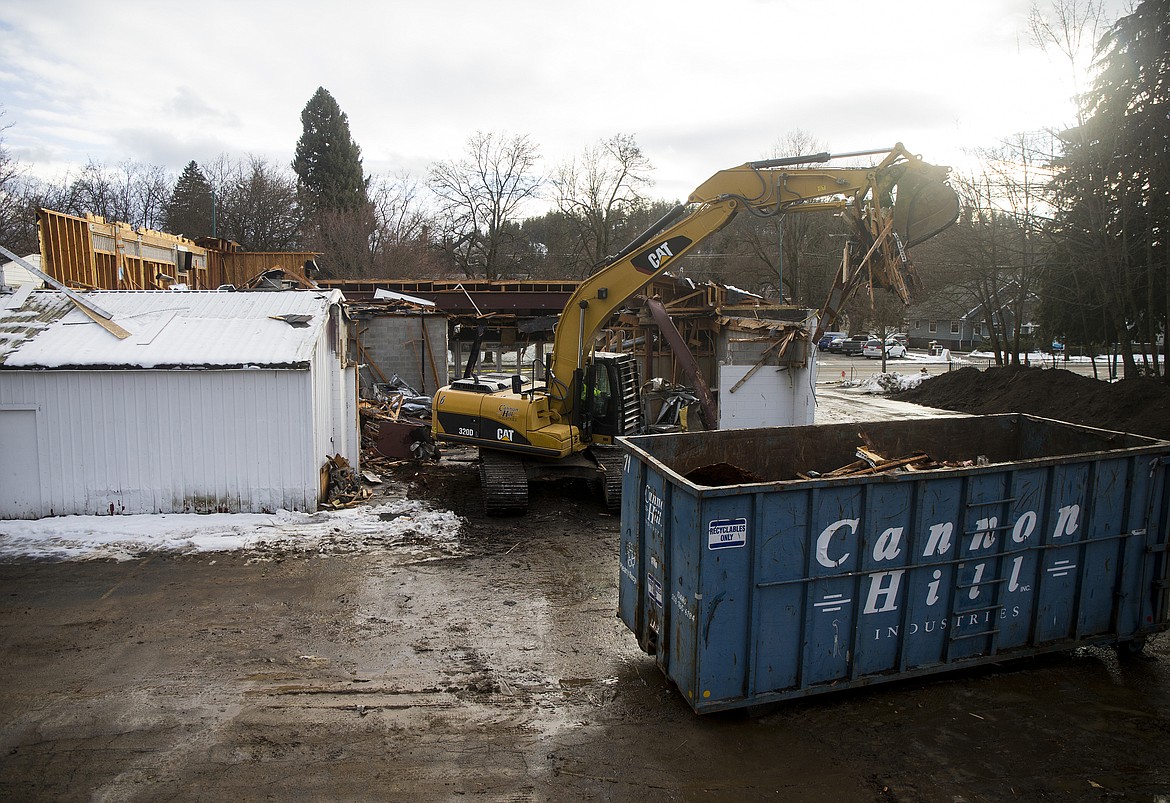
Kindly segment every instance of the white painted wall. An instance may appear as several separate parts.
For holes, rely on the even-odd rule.
[[[320,467],[324,459],[315,442],[314,395],[309,370],[200,370],[0,371],[0,411],[35,410],[35,437],[0,438],[0,463],[8,474],[0,489],[14,487],[12,471],[30,471],[39,474],[40,507],[32,517],[29,501],[10,499],[0,490],[0,518],[25,518],[50,515],[211,511],[316,510]],[[0,427],[28,427],[31,417],[26,414],[0,422]]]
[[[313,437],[316,452],[324,464],[325,458],[338,454],[346,458],[355,471],[359,469],[360,449],[360,423],[358,415],[357,365],[340,367],[346,344],[346,329],[340,318],[340,305],[330,307],[331,318],[314,350],[311,365],[313,380]]]
[[[719,365],[719,429],[732,429],[783,426],[810,425],[814,423],[816,370],[815,360],[809,360],[807,368],[786,368],[782,371],[774,364],[762,366],[740,387],[732,394],[731,389],[752,369],[751,365]]]

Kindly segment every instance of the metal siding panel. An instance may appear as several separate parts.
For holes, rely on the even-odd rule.
[[[809,548],[810,566],[805,626],[806,635],[801,676],[804,687],[833,681],[848,676],[857,606],[855,576],[860,566],[858,530],[864,508],[864,488],[856,485],[822,488],[814,504]]]
[[[756,623],[754,651],[753,688],[749,692],[776,692],[797,685],[802,636],[801,625],[805,586],[809,512],[811,491],[798,493],[761,495],[759,514],[760,539],[755,546],[755,577],[753,618]]]
[[[699,693],[703,699],[732,699],[747,694],[747,678],[750,666],[749,633],[751,626],[751,564],[755,545],[751,536],[755,522],[752,494],[725,495],[704,494],[697,509],[688,510],[687,529],[679,530],[686,537],[674,539],[676,556],[684,555],[702,567],[699,589],[694,587],[695,573],[689,565],[672,563],[671,592],[674,609],[680,612],[685,606],[698,639]],[[724,527],[737,527],[742,518],[749,537],[742,546],[721,547],[713,543],[711,529],[724,522]],[[676,502],[674,520],[682,526]],[[695,592],[701,593],[695,614]]]
[[[0,518],[39,518],[41,507],[40,469],[41,455],[38,421],[38,411],[34,408],[20,408],[0,403]]]
[[[1127,519],[1126,510],[1131,491],[1128,481],[1128,460],[1124,459],[1099,460],[1093,464],[1092,483],[1087,498],[1089,505],[1085,521],[1081,562],[1082,566],[1076,632],[1079,637],[1109,632],[1114,625],[1116,596],[1119,592],[1118,579],[1122,553],[1125,547],[1123,535]]]
[[[667,503],[665,513],[669,536],[664,541],[665,560],[662,575],[662,589],[664,616],[664,630],[668,633],[667,642],[670,652],[670,664],[681,678],[685,673],[685,681],[679,685],[680,691],[692,699],[704,693],[703,656],[698,627],[701,604],[696,595],[704,583],[703,556],[699,551],[695,534],[702,511],[702,498],[679,486],[667,485],[665,491]]]
[[[949,646],[950,590],[956,583],[958,542],[963,480],[957,476],[916,483],[917,513],[917,527],[912,534],[911,552],[914,566],[910,573],[906,587],[906,617],[899,635],[903,640],[903,665],[908,669],[936,665],[945,661]]]
[[[647,468],[645,462],[633,460],[627,452],[623,460],[619,545],[619,592],[618,615],[621,620],[638,638],[641,644],[643,633],[640,625],[642,618],[639,613],[644,598],[639,580],[641,563],[639,546],[645,542],[641,532],[645,520],[642,507],[644,479]]]
[[[317,465],[311,450],[307,371],[170,371],[162,372],[132,371],[76,372],[4,372],[4,396],[38,399],[44,415],[41,515],[132,513],[237,510],[316,509]],[[225,425],[206,425],[206,421],[226,421]]]
[[[1082,462],[1053,465],[1051,469],[1051,494],[1041,519],[1042,532],[1045,546],[1040,582],[1039,607],[1036,613],[1036,640],[1041,645],[1071,636],[1075,631],[1074,605],[1080,566],[1080,550],[1078,546],[1086,497],[1088,478],[1088,465]]]
[[[854,659],[850,675],[855,676],[894,670],[898,667],[900,640],[898,636],[903,616],[908,551],[906,547],[911,521],[913,483],[903,482],[867,485],[866,508],[858,541],[862,574],[859,578],[855,599],[861,612],[853,648]]]
[[[658,663],[678,684],[682,693],[693,700],[695,666],[693,640],[686,630],[679,632],[665,602],[670,572],[668,551],[671,545],[664,539],[672,514],[671,486],[667,485],[664,476],[658,472],[648,472],[646,478],[646,503],[644,508],[646,540],[645,560],[643,566],[647,599],[646,608],[648,632],[655,633]],[[687,637],[686,648],[678,642]]]
[[[1159,533],[1166,527],[1163,508],[1166,503],[1166,472],[1157,468],[1159,460],[1146,457],[1134,457],[1129,460],[1130,501],[1124,526],[1128,536],[1123,540],[1117,592],[1118,598],[1114,626],[1119,634],[1130,635],[1151,624],[1167,618],[1167,610],[1156,611],[1156,597],[1160,592],[1165,599],[1168,563],[1166,553],[1162,551],[1160,561],[1150,560],[1149,556],[1158,555]],[[1162,570],[1156,568],[1160,562]]]

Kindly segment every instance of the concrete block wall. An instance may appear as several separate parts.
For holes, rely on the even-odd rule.
[[[441,315],[398,314],[356,319],[355,323],[365,355],[359,355],[359,362],[376,364],[388,381],[395,373],[406,383],[424,395],[431,395],[441,386],[449,383],[447,319]],[[369,366],[362,369],[362,383],[383,381]],[[423,333],[424,326],[426,333],[425,341]]]

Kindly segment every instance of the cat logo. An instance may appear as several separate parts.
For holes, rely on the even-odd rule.
[[[497,440],[508,442],[512,442],[514,435],[514,429],[497,428]]]
[[[675,236],[650,247],[633,258],[630,263],[639,271],[648,274],[653,274],[664,268],[671,261],[694,242],[690,238],[683,236]]]

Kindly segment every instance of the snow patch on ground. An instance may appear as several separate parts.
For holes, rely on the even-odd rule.
[[[451,511],[434,510],[419,500],[401,500],[380,505],[313,514],[279,511],[274,514],[168,514],[121,516],[68,516],[29,520],[0,520],[0,560],[27,558],[50,560],[131,560],[155,553],[186,554],[213,552],[246,552],[255,559],[269,559],[291,554],[344,554],[394,548],[422,559],[457,554],[463,520]]]
[[[929,378],[928,374],[920,372],[914,374],[904,375],[897,372],[889,372],[875,375],[860,381],[851,382],[847,381],[840,383],[841,387],[853,388],[863,393],[874,394],[882,394],[898,392],[918,387],[922,381]]]

